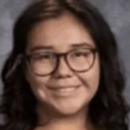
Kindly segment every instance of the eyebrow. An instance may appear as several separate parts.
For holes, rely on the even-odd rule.
[[[89,44],[91,43],[87,43],[83,42],[85,43],[73,44],[72,43],[72,47],[76,48],[77,47],[92,47],[94,46]]]
[[[54,49],[53,46],[34,46],[36,47],[32,47],[30,51],[33,52],[43,50],[53,50]],[[75,44],[71,44],[70,47],[71,48],[85,47],[88,47],[89,48],[94,46],[90,45],[90,43],[81,43],[77,44],[79,43],[73,43]]]
[[[52,50],[54,48],[51,46],[36,46],[34,47],[33,47],[29,50],[32,52],[34,52],[40,50]]]

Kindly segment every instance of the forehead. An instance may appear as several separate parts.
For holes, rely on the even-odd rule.
[[[84,43],[87,45],[85,46],[90,46],[94,47],[95,46],[94,42],[89,33],[87,29],[73,16],[69,14],[67,14],[55,19],[50,19],[42,22],[38,24],[34,27],[33,28],[28,37],[28,42],[27,51],[30,51],[34,49],[35,48],[46,47],[54,49],[54,50],[59,52],[68,50],[69,49],[75,44],[75,45],[79,45]]]

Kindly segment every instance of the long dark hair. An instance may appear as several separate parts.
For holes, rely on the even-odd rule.
[[[36,105],[36,99],[31,90],[29,84],[26,80],[24,74],[24,61],[20,60],[20,55],[25,53],[27,42],[27,37],[33,26],[44,20],[60,17],[63,13],[67,11],[74,15],[84,26],[87,30],[88,29],[94,41],[99,52],[101,73],[100,83],[99,88],[97,93],[90,103],[90,109],[89,113],[92,121],[94,125],[103,126],[107,130],[128,130],[128,123],[127,125],[129,111],[128,106],[124,98],[123,94],[125,86],[125,80],[123,67],[121,64],[117,44],[114,36],[108,25],[97,9],[85,0],[42,0],[33,3],[28,7],[24,11],[15,23],[13,33],[13,48],[11,53],[5,63],[2,72],[3,89],[3,93],[1,96],[1,100],[0,113],[3,117],[4,122],[0,126],[0,130],[31,130],[36,127],[37,123],[37,116],[35,111]]]

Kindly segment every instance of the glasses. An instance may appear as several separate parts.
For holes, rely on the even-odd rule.
[[[97,49],[93,48],[79,48],[77,49],[76,49],[69,51],[65,53],[59,53],[49,52],[45,51],[28,55],[25,56],[26,60],[27,60],[27,64],[30,70],[35,74],[39,76],[44,76],[49,75],[55,72],[58,67],[60,62],[60,58],[63,57],[66,63],[71,70],[75,72],[84,72],[89,70],[93,65],[95,61],[95,55],[97,51]]]

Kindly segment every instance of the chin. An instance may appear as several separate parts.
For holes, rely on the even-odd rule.
[[[80,106],[75,106],[77,105],[73,106],[66,106],[62,107],[64,106],[57,108],[55,108],[57,114],[58,113],[60,115],[64,116],[68,116],[73,115],[84,112],[87,110],[87,106],[86,105]]]
[[[64,110],[60,111],[60,113],[58,114],[65,116],[69,116],[77,114],[81,112],[81,109],[77,110],[66,110],[62,111]]]

